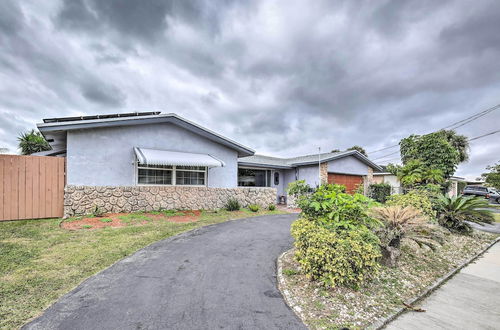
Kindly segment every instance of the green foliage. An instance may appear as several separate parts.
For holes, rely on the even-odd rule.
[[[480,224],[485,223],[492,223],[494,220],[493,213],[488,210],[483,210],[480,208],[488,208],[488,201],[482,197],[470,196],[461,196],[453,197],[441,196],[438,200],[439,211],[438,212],[438,221],[440,225],[450,230],[462,233],[470,233],[472,230],[471,226],[464,221],[474,222]]]
[[[340,285],[357,288],[371,276],[375,276],[379,269],[377,260],[380,256],[379,243],[378,239],[370,230],[363,226],[358,228],[341,231],[331,231],[315,222],[304,219],[299,219],[292,224],[291,234],[295,238],[296,258],[305,274],[313,280],[318,280],[328,287],[334,287]]]
[[[21,150],[21,154],[25,155],[29,155],[36,152],[51,150],[51,147],[39,131],[33,130],[26,132],[20,134],[17,139],[19,143],[18,145]]]
[[[415,187],[428,184],[439,184],[444,182],[444,176],[442,171],[438,169],[434,169],[426,167],[422,161],[417,159],[413,159],[408,161],[405,165],[401,166],[396,165],[392,165],[391,169],[405,187]]]
[[[103,218],[99,219],[101,222],[105,223],[109,223],[113,221],[112,219],[108,218]]]
[[[85,229],[91,229],[92,227],[92,225],[82,225],[82,228]]]
[[[380,183],[376,184],[373,184],[369,185],[369,197],[380,203],[385,203],[387,198],[387,197],[391,195],[391,185],[390,185],[386,183]]]
[[[404,207],[411,206],[421,211],[424,216],[428,217],[429,220],[434,220],[436,217],[436,212],[434,209],[431,199],[431,195],[428,191],[415,189],[409,191],[405,194],[400,194],[389,196],[386,202],[386,206],[400,206]]]
[[[500,162],[499,162],[494,165],[491,166],[487,166],[486,169],[490,171],[488,173],[484,173],[483,172],[482,177],[488,185],[500,190]]]
[[[367,209],[378,204],[371,199],[359,194],[350,195],[345,193],[345,186],[329,185],[320,186],[314,193],[299,200],[299,206],[302,210],[302,215],[309,220],[314,221],[331,230],[354,229],[363,226],[375,227],[378,223],[367,215]]]
[[[248,206],[249,210],[253,212],[258,212],[260,208],[259,205],[253,204],[252,204]]]
[[[104,215],[104,211],[101,209],[96,205],[95,206],[91,214],[94,217],[102,217]]]
[[[332,153],[336,153],[342,151],[339,149],[333,149],[329,152]]]
[[[347,151],[354,150],[355,150],[361,153],[362,155],[367,156],[367,152],[366,151],[363,147],[356,145],[353,146],[345,150]]]
[[[304,181],[306,180],[298,180],[288,184],[287,191],[288,194],[296,197],[304,195],[312,191],[312,188]]]
[[[268,210],[270,211],[274,211],[276,209],[276,205],[275,204],[271,204],[268,206]]]
[[[237,199],[231,198],[226,202],[226,204],[224,208],[228,211],[236,211],[240,210],[241,207],[239,202]]]
[[[461,181],[460,180],[457,184],[457,186],[458,194],[462,194],[464,190],[467,185],[467,182]],[[499,183],[500,185],[500,180]]]
[[[468,159],[468,145],[467,138],[461,135],[457,135],[454,131],[441,131],[421,136],[417,135],[413,135],[401,140],[400,144],[401,156],[404,166],[413,160],[420,160],[424,168],[434,170],[439,170],[446,179],[453,175],[459,163]]]

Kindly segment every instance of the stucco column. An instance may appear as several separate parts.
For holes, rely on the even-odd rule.
[[[327,184],[328,182],[328,163],[326,162],[320,164],[320,184]]]
[[[364,178],[364,195],[368,195],[368,189],[370,184],[374,183],[373,170],[372,168],[368,166],[367,169],[367,174]]]

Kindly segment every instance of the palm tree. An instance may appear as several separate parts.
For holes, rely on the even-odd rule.
[[[19,150],[20,148],[23,155],[29,155],[36,152],[51,150],[50,146],[41,133],[32,129],[31,131],[25,132],[20,134],[18,138],[19,144]]]
[[[466,221],[480,224],[493,222],[494,218],[491,211],[482,209],[489,207],[487,200],[482,197],[471,196],[473,197],[460,196],[454,197],[441,196],[438,200],[438,218],[439,224],[451,230],[466,233],[471,232],[472,228]]]

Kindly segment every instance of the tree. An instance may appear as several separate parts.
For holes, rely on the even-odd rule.
[[[336,153],[342,151],[339,149],[333,149],[329,152],[332,153]]]
[[[494,165],[488,166],[485,168],[490,171],[488,173],[484,173],[482,174],[482,178],[484,179],[487,184],[497,189],[498,190],[500,190],[500,160],[498,163]]]
[[[457,135],[452,131],[441,131],[420,136],[418,135],[412,135],[401,140],[400,147],[402,161],[404,165],[413,160],[420,160],[424,166],[433,169],[442,171],[444,178],[448,178],[454,174],[458,165],[462,160],[468,158],[467,150],[468,148],[467,138],[463,136]],[[450,144],[449,138],[452,142]]]
[[[355,150],[359,152],[365,156],[367,157],[367,154],[364,148],[360,146],[356,145],[353,146],[345,150],[347,151],[354,150]]]
[[[20,148],[23,155],[29,155],[36,152],[51,150],[50,146],[41,133],[33,129],[30,131],[22,133],[17,139],[19,143],[19,150]]]
[[[403,166],[392,165],[388,166],[388,170],[392,173],[396,175],[402,184],[406,187],[413,187],[422,185],[437,184],[442,184],[444,181],[442,170],[430,168],[425,166],[423,162],[417,159],[409,161]]]

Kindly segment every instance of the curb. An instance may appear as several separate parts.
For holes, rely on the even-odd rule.
[[[460,265],[435,281],[434,283],[427,287],[423,293],[418,296],[407,301],[404,302],[409,305],[413,305],[428,296],[451,278],[462,269],[480,257],[494,245],[500,241],[500,236],[475,255],[468,259]],[[297,299],[292,296],[290,291],[284,288],[285,281],[282,272],[282,259],[287,253],[291,253],[293,249],[286,251],[279,256],[277,260],[277,276],[278,288],[281,292],[287,305],[292,309],[304,324],[305,315],[302,309],[299,305]],[[368,329],[382,329],[389,323],[408,310],[405,308],[400,308],[389,316],[369,326]]]
[[[294,249],[293,248],[284,252],[278,257],[276,262],[277,268],[277,280],[278,288],[282,295],[286,303],[293,311],[304,325],[308,328],[304,321],[305,319],[305,315],[301,307],[299,306],[298,299],[294,298],[289,290],[285,289],[285,281],[284,277],[282,273],[283,268],[283,264],[282,259],[287,253],[291,253]]]
[[[428,296],[446,282],[457,273],[462,269],[480,257],[495,244],[500,241],[500,236],[492,242],[482,250],[472,257],[467,260],[459,266],[438,279],[434,283],[427,287],[423,293],[418,296],[407,301],[404,302],[409,305],[413,305]],[[383,329],[389,323],[394,320],[399,316],[407,311],[407,308],[401,308],[396,311],[387,317],[373,324],[368,327],[370,329]]]

